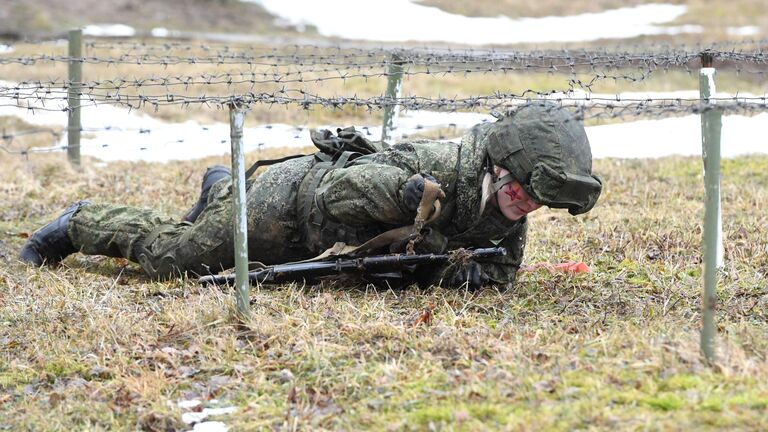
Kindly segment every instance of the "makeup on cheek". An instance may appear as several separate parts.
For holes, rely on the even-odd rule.
[[[520,197],[518,191],[514,188],[510,186],[511,187],[505,188],[504,193],[508,196],[513,200],[519,199]]]

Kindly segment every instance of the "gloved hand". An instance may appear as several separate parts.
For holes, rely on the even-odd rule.
[[[448,286],[456,288],[462,287],[466,284],[470,290],[474,291],[480,288],[488,281],[488,277],[484,273],[480,264],[472,260],[468,260],[462,263],[456,263],[450,266],[449,271],[453,273],[448,279]]]
[[[411,211],[416,211],[419,206],[424,193],[425,179],[440,184],[432,175],[422,173],[414,175],[407,180],[404,187],[403,198],[404,205]]]

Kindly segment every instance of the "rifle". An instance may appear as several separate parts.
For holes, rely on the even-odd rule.
[[[364,275],[376,278],[385,278],[392,277],[394,272],[405,270],[412,271],[421,265],[440,264],[456,258],[467,259],[485,258],[506,255],[506,249],[502,247],[493,247],[470,250],[460,249],[443,254],[392,254],[368,256],[356,258],[330,258],[322,261],[279,264],[248,272],[250,284],[258,284],[271,283],[275,284],[291,282],[311,281],[321,277],[339,275]],[[225,275],[209,275],[198,278],[199,283],[203,285],[233,285],[235,280],[235,273]]]

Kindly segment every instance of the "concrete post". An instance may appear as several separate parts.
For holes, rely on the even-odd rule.
[[[700,84],[701,98],[703,102],[713,108],[703,111],[701,115],[702,144],[705,176],[704,261],[704,288],[702,306],[702,315],[703,319],[701,335],[701,350],[708,362],[715,361],[715,350],[717,295],[717,269],[722,266],[722,226],[720,208],[720,176],[722,112],[713,107],[714,103],[708,100],[715,94],[715,85],[714,80],[715,70],[712,66],[712,56],[707,53],[702,53],[702,68],[700,72]]]
[[[388,82],[385,97],[395,99],[400,98],[402,90],[403,72],[404,71],[402,58],[397,54],[393,54],[388,69]],[[384,107],[384,115],[381,140],[385,149],[388,145],[387,141],[391,138],[399,113],[399,105],[392,105]]]
[[[236,305],[239,317],[243,322],[250,316],[250,298],[248,272],[248,256],[246,198],[245,167],[245,162],[243,140],[243,132],[246,110],[235,101],[229,104],[230,112],[231,155],[233,198],[235,267],[236,277]]]
[[[67,133],[68,139],[67,154],[69,163],[78,168],[81,164],[80,149],[81,121],[80,97],[80,93],[82,85],[82,61],[73,59],[80,59],[82,56],[82,30],[78,29],[69,31],[69,45],[68,54],[70,58],[68,69],[68,77],[69,81],[68,94],[68,122]]]

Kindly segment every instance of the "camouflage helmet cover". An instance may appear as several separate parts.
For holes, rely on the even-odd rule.
[[[567,208],[571,214],[575,215],[587,212],[594,206],[601,192],[603,182],[592,173],[592,158],[590,145],[583,126],[569,111],[552,102],[538,101],[526,104],[493,124],[488,131],[486,149],[493,163],[508,170],[536,202],[554,208]]]

